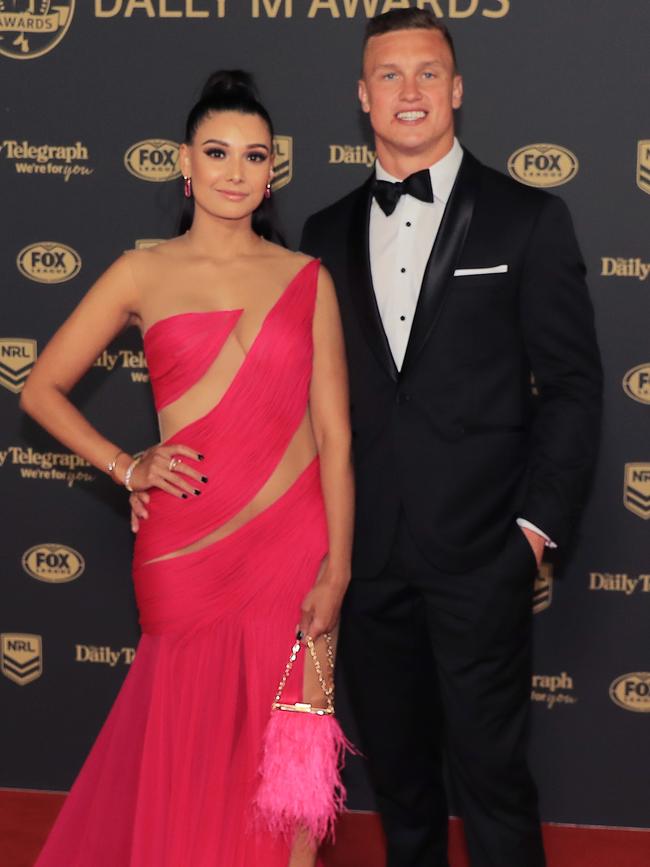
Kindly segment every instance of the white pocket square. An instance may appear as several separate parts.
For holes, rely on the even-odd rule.
[[[508,264],[503,264],[501,265],[484,268],[474,268],[456,269],[454,272],[454,276],[465,276],[484,275],[508,272]]]

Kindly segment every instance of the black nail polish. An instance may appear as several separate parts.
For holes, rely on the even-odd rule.
[[[205,476],[201,476],[201,480],[203,483],[207,483],[208,482],[208,478]]]
[[[201,491],[197,489],[194,489],[194,494],[198,496],[199,495],[201,494]]]
[[[300,641],[304,636],[304,634],[302,630],[298,630],[296,633],[296,639]]]
[[[187,499],[188,497],[189,496],[185,493],[183,493],[182,496],[183,499]]]

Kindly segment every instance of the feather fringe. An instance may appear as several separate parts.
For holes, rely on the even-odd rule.
[[[306,832],[312,845],[318,845],[329,835],[333,838],[336,818],[343,811],[346,794],[340,775],[346,751],[356,753],[355,749],[345,736],[335,717],[273,710],[265,732],[260,773],[261,778],[254,802],[255,819],[265,825],[273,835],[292,840],[297,832]]]

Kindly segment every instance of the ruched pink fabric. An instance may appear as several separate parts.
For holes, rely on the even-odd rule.
[[[287,841],[271,838],[251,821],[251,804],[256,787],[262,739],[277,684],[293,640],[302,600],[314,581],[327,547],[327,530],[316,458],[275,502],[234,532],[197,550],[154,562],[149,561],[186,547],[223,525],[254,497],[276,468],[306,412],[313,357],[312,326],[319,264],[312,260],[295,276],[266,317],[256,339],[225,394],[208,413],[173,436],[206,456],[200,467],[210,479],[201,496],[183,501],[157,490],[153,492],[149,519],[136,537],[134,577],[142,634],[131,670],[35,867],[286,867],[289,856]],[[157,322],[145,335],[145,348],[158,409],[170,403],[200,379],[219,353],[243,311],[180,314]]]

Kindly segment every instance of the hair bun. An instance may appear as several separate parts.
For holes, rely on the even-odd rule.
[[[201,100],[230,95],[247,96],[255,101],[259,100],[258,92],[251,74],[242,70],[218,70],[210,75],[201,92]]]

